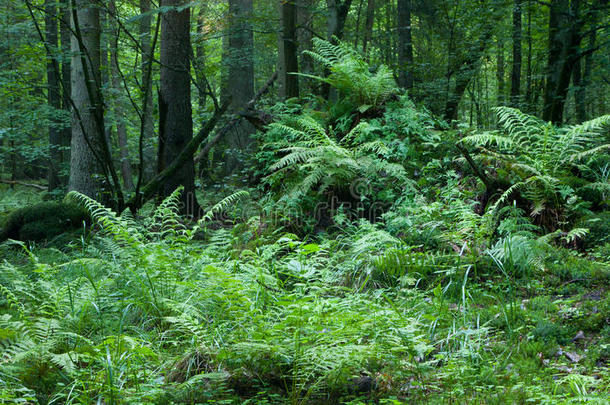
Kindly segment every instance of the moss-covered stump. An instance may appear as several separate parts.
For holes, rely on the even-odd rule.
[[[90,222],[89,215],[84,209],[73,204],[55,201],[53,202],[44,202],[15,210],[6,215],[4,219],[0,219],[0,241],[4,241],[8,239],[12,239],[24,241],[39,241],[51,239],[63,233],[82,227],[83,221]]]

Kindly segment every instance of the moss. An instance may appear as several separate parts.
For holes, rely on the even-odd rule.
[[[535,339],[548,343],[551,342],[556,342],[560,344],[566,344],[569,340],[568,335],[570,333],[559,325],[548,320],[540,320],[533,331],[532,334]]]
[[[57,236],[65,232],[78,228],[82,226],[83,221],[89,222],[89,216],[85,210],[75,205],[62,202],[44,202],[18,209],[5,216],[5,220],[0,225],[0,242],[10,238],[23,241],[38,241],[47,240]]]

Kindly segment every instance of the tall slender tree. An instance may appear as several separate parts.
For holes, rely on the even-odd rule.
[[[514,0],[513,15],[513,30],[512,34],[513,44],[513,55],[511,79],[511,105],[515,107],[519,107],[521,103],[520,95],[522,62],[522,0]]]
[[[375,11],[376,7],[375,0],[368,0],[367,5],[366,15],[365,22],[365,27],[363,39],[363,45],[362,47],[365,58],[368,54],[368,47],[372,38],[373,27],[374,23],[375,15]]]
[[[190,66],[190,9],[184,0],[162,0],[161,6],[166,8],[161,20],[161,44],[160,59],[161,65],[159,99],[159,130],[158,169],[159,173],[172,163],[193,137],[191,102]],[[194,175],[194,162],[190,158],[180,169],[161,186],[161,196],[167,196],[180,186],[185,187],[182,194],[183,212],[192,215],[198,215],[198,206],[195,194]]]
[[[60,78],[58,55],[59,42],[58,31],[58,9],[56,0],[45,0],[45,24],[47,59],[46,71],[47,75],[47,101],[49,106],[53,111],[53,116],[56,116],[57,112],[61,107]],[[59,169],[62,162],[61,149],[61,132],[57,120],[52,119],[49,126],[49,157],[48,180],[48,189],[51,191],[60,186]]]
[[[549,50],[547,66],[546,83],[544,96],[543,119],[557,123],[562,123],[565,103],[572,74],[572,70],[579,55],[578,51],[581,39],[580,33],[582,22],[580,15],[580,0],[552,0],[550,4],[549,17]]]
[[[70,22],[71,18],[70,13],[70,0],[60,0],[60,28],[61,50],[61,81],[62,99],[61,108],[69,114],[72,108],[71,103],[71,39]],[[66,124],[62,131],[62,145],[65,149],[69,149],[72,131],[71,124]],[[62,151],[62,161],[67,161],[67,154]],[[67,183],[66,179],[62,178],[62,183]]]
[[[114,95],[112,104],[115,116],[117,140],[119,145],[120,167],[124,187],[128,190],[134,190],[135,186],[133,180],[131,165],[129,154],[127,133],[125,111],[125,104],[121,95],[121,80],[119,68],[119,53],[118,45],[120,33],[116,21],[118,18],[116,4],[115,0],[108,0],[110,33],[109,37],[110,67],[109,71],[111,87]]]
[[[143,128],[143,151],[142,162],[143,166],[142,171],[145,182],[149,180],[153,177],[155,171],[154,132],[153,106],[152,77],[148,74],[151,67],[151,62],[154,57],[151,46],[151,7],[150,0],[140,0],[139,4],[141,16],[139,23],[139,27],[141,59],[142,60],[140,76],[142,94],[146,97],[145,106],[142,112]]]
[[[299,89],[298,76],[294,75],[298,72],[298,57],[297,53],[298,49],[296,32],[297,12],[297,8],[293,0],[280,0],[281,23],[280,44],[280,50],[278,53],[280,56],[279,64],[280,80],[280,99],[299,97]]]
[[[253,12],[253,0],[229,0],[229,25],[228,40],[226,51],[223,56],[228,66],[228,74],[226,78],[224,99],[231,98],[231,111],[240,111],[254,96],[254,55],[252,22]],[[255,127],[243,119],[226,137],[228,149],[225,154],[226,172],[231,173],[242,166],[242,160],[239,155],[243,151],[248,150],[252,145],[252,136]]]
[[[502,35],[498,35],[496,42],[496,70],[497,92],[497,97],[496,101],[497,105],[504,105],[505,103],[505,50],[504,41]]]
[[[313,74],[314,70],[314,60],[308,55],[303,53],[304,51],[313,49],[313,13],[316,2],[316,0],[301,0],[297,3],[297,39],[299,59],[299,72],[306,74]],[[301,77],[300,82],[301,87],[313,91],[313,80]]]
[[[411,0],[398,0],[397,8],[398,14],[398,64],[399,68],[398,79],[399,85],[409,90],[413,88],[413,47],[412,40],[411,17]]]

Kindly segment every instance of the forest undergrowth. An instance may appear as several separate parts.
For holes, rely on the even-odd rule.
[[[330,102],[314,98],[278,104],[272,108],[274,123],[258,135],[259,152],[249,160],[243,173],[255,174],[256,184],[237,186],[222,195],[206,184],[198,199],[209,209],[199,218],[189,220],[179,214],[180,189],[156,207],[147,206],[136,215],[114,212],[90,198],[72,191],[62,202],[48,202],[44,196],[19,189],[0,192],[1,235],[6,241],[0,245],[0,400],[4,403],[137,404],[196,403],[302,404],[309,403],[607,403],[610,393],[610,195],[610,115],[561,129],[510,107],[497,108],[498,130],[482,133],[460,125],[452,127],[417,106],[396,89],[389,69],[372,69],[348,47],[317,41],[312,57],[331,72],[323,80],[336,92]],[[87,220],[66,225],[60,214],[62,205],[86,211]],[[40,207],[57,204],[36,217],[19,208],[25,195]]]

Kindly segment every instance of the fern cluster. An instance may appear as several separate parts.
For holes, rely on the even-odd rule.
[[[355,51],[352,47],[340,41],[335,44],[318,38],[313,38],[314,49],[305,53],[322,66],[329,70],[330,74],[324,77],[309,75],[301,75],[327,83],[335,88],[351,101],[364,112],[369,108],[381,106],[387,100],[397,92],[396,84],[391,70],[383,64],[377,68],[376,72],[372,73],[369,65],[360,54]]]
[[[603,116],[579,125],[559,128],[513,108],[499,106],[496,110],[502,130],[470,135],[462,139],[462,143],[478,147],[485,162],[499,161],[504,165],[498,171],[511,186],[498,198],[496,206],[504,204],[518,192],[531,203],[530,209],[533,216],[543,215],[556,217],[553,222],[560,222],[570,208],[577,209],[579,198],[571,184],[577,184],[572,180],[575,170],[600,156],[609,146],[605,144],[605,133],[610,125],[610,116]]]

